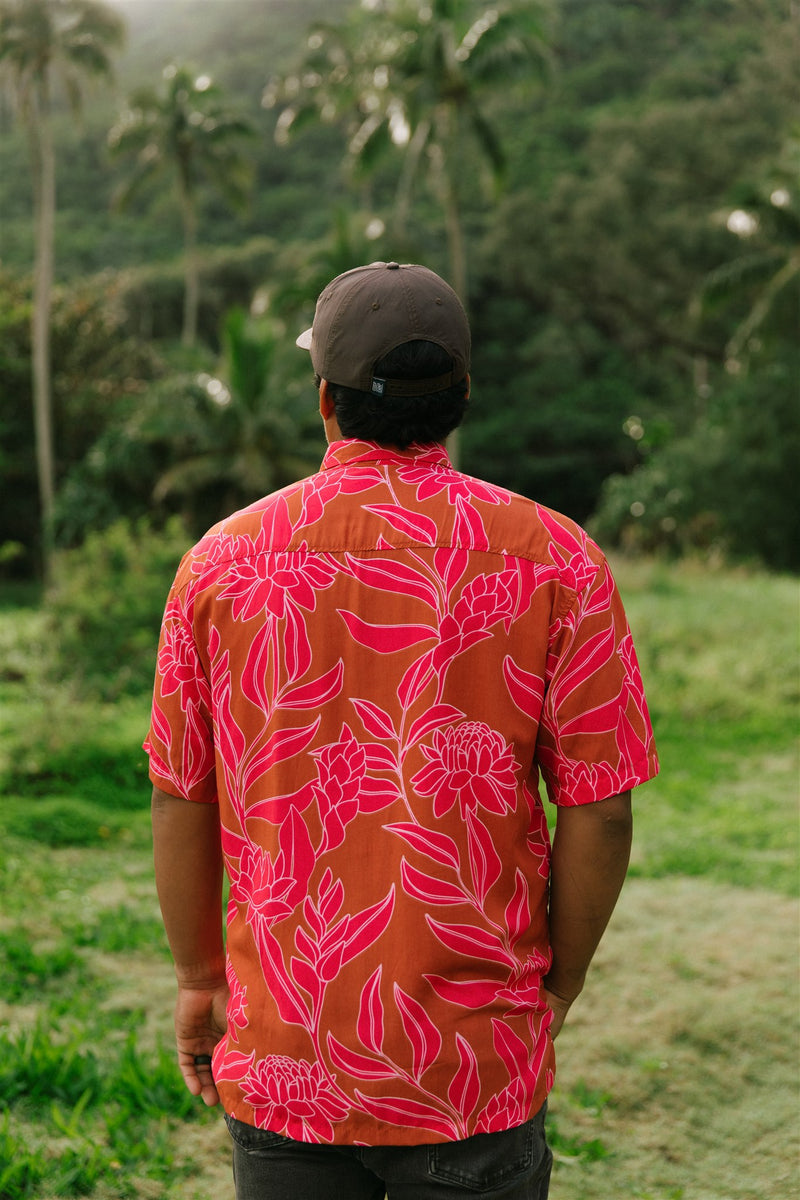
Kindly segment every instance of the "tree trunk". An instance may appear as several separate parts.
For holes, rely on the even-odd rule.
[[[34,187],[35,234],[35,257],[32,324],[32,375],[37,467],[40,502],[43,570],[46,581],[51,577],[55,480],[51,386],[50,334],[53,276],[55,207],[55,160],[50,121],[48,89],[45,81],[37,91],[30,116]]]
[[[194,346],[197,335],[199,296],[199,265],[197,247],[197,215],[193,196],[187,182],[183,181],[180,188],[180,199],[184,231],[185,264],[184,269],[185,286],[182,337],[182,344],[186,346]]]

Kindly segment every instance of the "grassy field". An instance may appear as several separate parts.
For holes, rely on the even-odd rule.
[[[754,573],[622,562],[616,564],[649,690],[663,773],[635,796],[636,836],[631,875],[585,990],[559,1040],[559,1071],[550,1111],[555,1160],[552,1200],[789,1200],[798,1194],[798,1014],[798,580]],[[44,681],[41,669],[47,649],[37,608],[0,601],[0,1190],[0,1200],[81,1196],[216,1200],[232,1195],[227,1138],[218,1115],[207,1113],[185,1093],[173,1064],[171,1038],[172,975],[152,886],[145,767],[139,748],[148,718],[146,698],[93,707]]]

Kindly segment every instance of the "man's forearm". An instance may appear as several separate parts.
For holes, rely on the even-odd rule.
[[[544,981],[545,989],[568,1006],[581,991],[587,970],[614,908],[627,871],[632,837],[630,791],[594,804],[559,810],[552,852],[549,915],[550,939],[553,958],[550,972]]]
[[[152,815],[156,885],[166,932],[175,963],[176,975],[181,986],[199,988],[213,986],[225,978],[225,960],[222,932],[222,860],[218,811],[215,805],[195,803],[174,797],[155,787],[153,794]]]

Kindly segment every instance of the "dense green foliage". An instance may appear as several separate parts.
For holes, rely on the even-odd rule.
[[[723,553],[797,570],[800,558],[793,504],[800,423],[795,346],[800,287],[799,154],[794,101],[800,75],[800,20],[786,0],[662,0],[652,3],[511,0],[500,12],[496,44],[479,26],[458,62],[469,64],[470,116],[480,134],[458,144],[458,216],[466,250],[474,336],[472,408],[461,441],[463,466],[592,524],[605,543],[675,552]],[[441,171],[419,170],[409,191],[411,144],[390,135],[392,114],[415,128],[437,96],[412,54],[386,59],[386,84],[361,74],[326,104],[331,79],[297,71],[332,44],[361,63],[351,33],[418,26],[434,49],[450,27],[459,37],[487,7],[471,0],[425,6],[403,0],[361,6],[354,0],[182,1],[114,0],[129,26],[128,46],[119,58],[117,92],[87,97],[83,123],[55,113],[58,199],[53,343],[58,542],[67,547],[121,518],[184,516],[192,534],[276,481],[311,468],[319,440],[307,360],[292,347],[321,287],[334,274],[370,257],[420,260],[450,275]],[[257,133],[245,150],[254,180],[246,210],[232,210],[213,190],[197,185],[197,238],[200,249],[198,344],[190,354],[179,347],[185,297],[181,209],[177,192],[143,190],[122,213],[111,203],[131,167],[110,157],[107,137],[136,90],[154,95],[170,62],[192,79],[212,78],[227,113]],[[0,516],[0,573],[30,575],[36,568],[38,518],[30,384],[31,198],[24,136],[8,101],[1,101],[0,154],[0,467],[4,500]],[[258,315],[249,335],[278,346],[248,423],[238,401],[224,416],[202,381],[216,381],[231,393],[224,329],[236,306]],[[317,114],[277,145],[274,132],[292,92]],[[384,131],[354,173],[352,153],[373,145],[352,138],[374,107]],[[252,437],[261,467],[232,487],[239,448]],[[503,191],[486,188],[485,161],[502,168]],[[498,85],[495,54],[517,69],[504,72]],[[398,224],[398,187],[409,214]],[[428,167],[445,152],[431,144]],[[305,36],[322,19],[327,31]]]

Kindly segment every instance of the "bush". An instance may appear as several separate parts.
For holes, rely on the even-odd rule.
[[[177,517],[161,531],[154,531],[145,519],[133,524],[122,519],[103,531],[90,534],[81,547],[59,553],[56,561],[55,584],[45,600],[46,622],[53,646],[52,673],[58,681],[71,681],[83,694],[110,701],[122,695],[143,695],[152,689],[159,629],[166,596],[179,561],[191,541]]]
[[[653,451],[648,461],[627,476],[613,476],[606,481],[591,529],[602,543],[641,551],[718,552],[733,558],[760,560],[772,569],[796,571],[800,568],[800,538],[796,519],[797,463],[800,458],[800,410],[797,405],[796,381],[800,373],[800,355],[788,355],[763,365],[753,362],[750,375],[722,384],[691,432]]]

